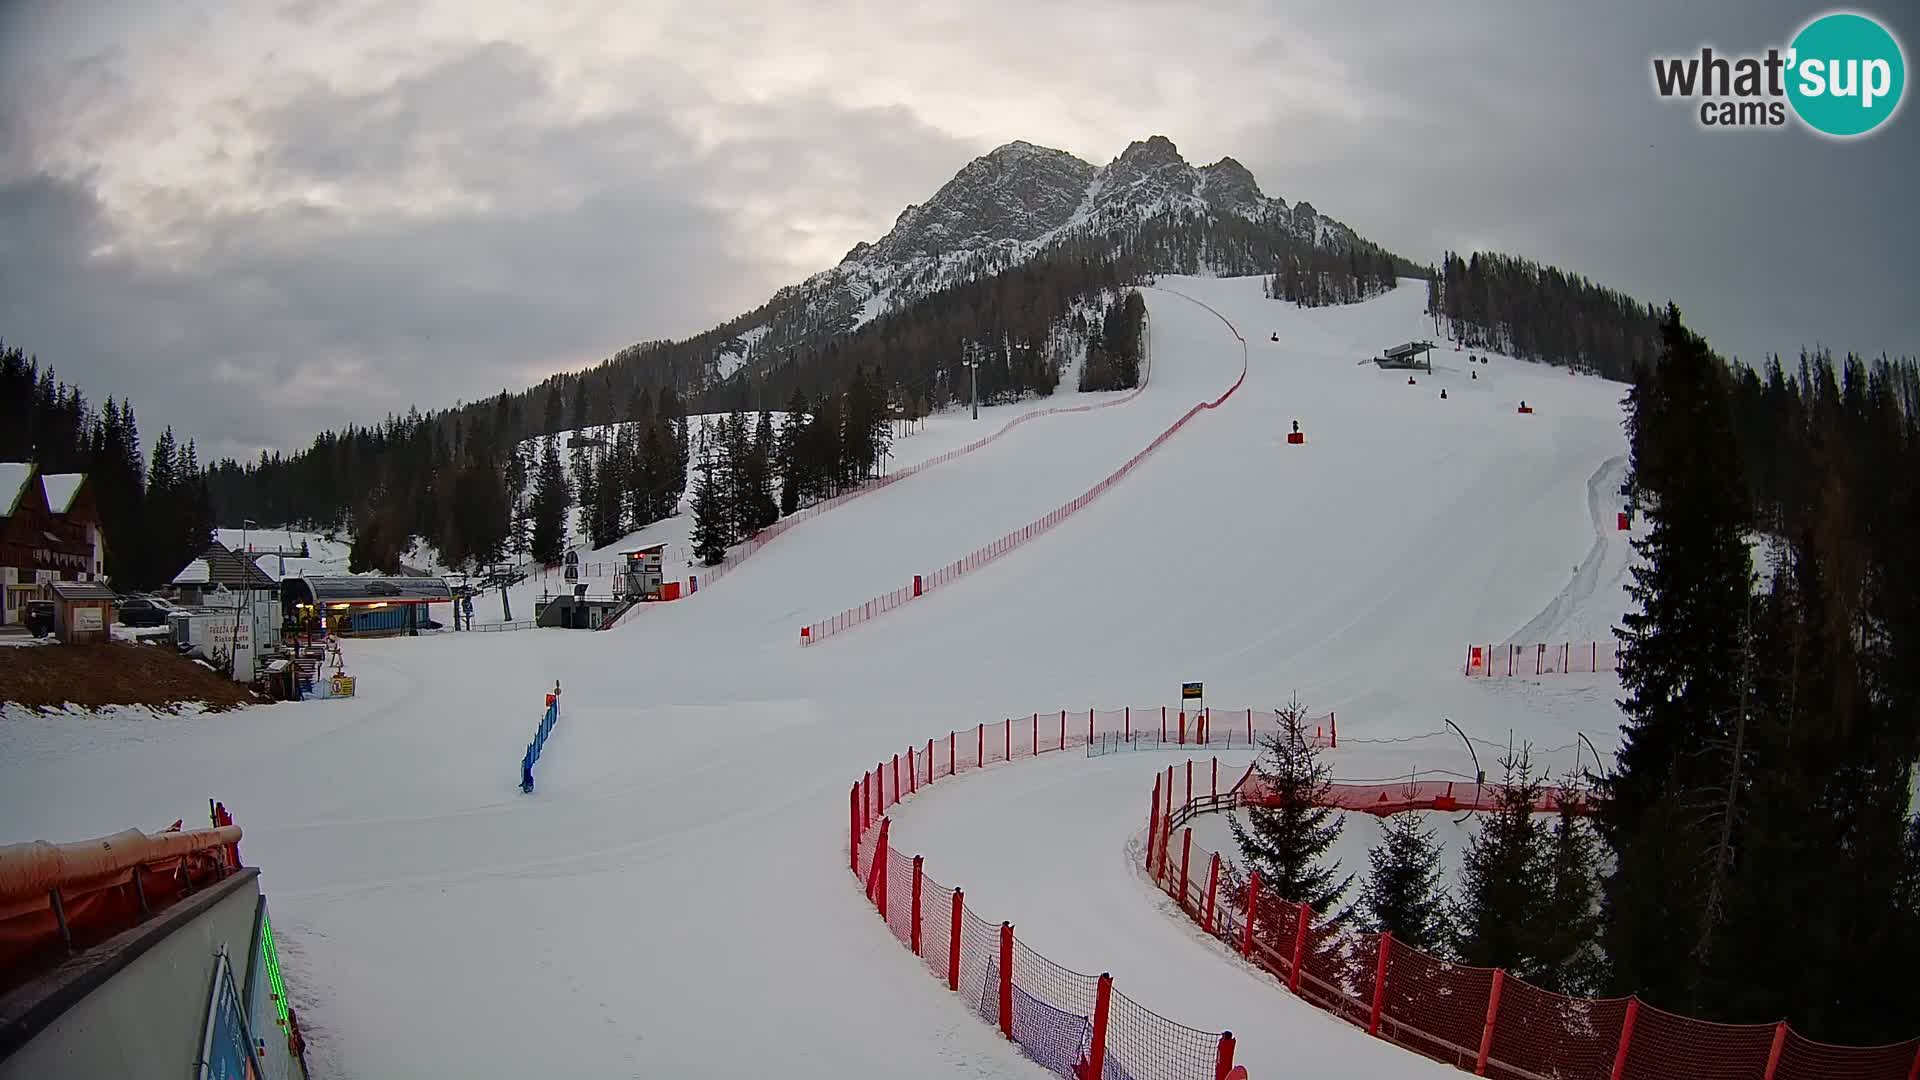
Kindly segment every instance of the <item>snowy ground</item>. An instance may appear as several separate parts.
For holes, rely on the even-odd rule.
[[[1246,384],[1224,407],[1200,416],[1124,482],[1060,528],[962,581],[810,650],[797,647],[797,627],[951,560],[1079,493],[1240,372],[1241,345],[1218,319],[1178,294],[1151,290],[1154,378],[1138,401],[1096,413],[1040,419],[977,452],[806,522],[696,599],[652,607],[608,633],[449,634],[347,643],[359,697],[194,717],[16,718],[0,722],[0,840],[79,839],[192,814],[212,796],[232,807],[271,898],[291,989],[322,1073],[333,1077],[570,1075],[897,1075],[1033,1077],[1040,1072],[953,1001],[871,914],[845,867],[846,786],[876,759],[948,729],[1038,709],[1172,700],[1180,680],[1205,679],[1210,702],[1276,703],[1290,692],[1340,715],[1342,775],[1383,777],[1414,767],[1459,769],[1466,750],[1438,739],[1362,744],[1436,732],[1446,716],[1482,739],[1568,745],[1577,731],[1610,748],[1616,686],[1604,675],[1467,681],[1459,672],[1467,642],[1506,641],[1565,593],[1570,599],[1538,634],[1604,624],[1623,599],[1607,585],[1620,535],[1595,527],[1588,481],[1623,450],[1616,385],[1497,357],[1470,380],[1463,354],[1443,353],[1418,382],[1355,361],[1430,330],[1416,286],[1356,307],[1305,311],[1262,298],[1259,280],[1168,279],[1163,285],[1214,304],[1242,330],[1253,352]],[[1379,1044],[1271,991],[1162,911],[1125,862],[1158,755],[1028,763],[937,789],[901,816],[932,869],[1061,963],[1108,969],[1141,1004],[1196,1027],[1234,1026],[1255,1075],[1437,1076],[1420,1059]],[[530,797],[515,789],[517,764],[554,679],[565,703]],[[929,427],[925,453],[962,443],[994,421]],[[1603,537],[1591,590],[1576,572]],[[1297,417],[1309,442],[1287,447],[1283,432]]]

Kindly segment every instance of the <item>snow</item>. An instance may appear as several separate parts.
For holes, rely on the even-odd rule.
[[[5,508],[6,516],[10,516],[20,494],[33,470],[31,463],[7,462],[0,462],[0,506]]]
[[[807,520],[696,597],[648,608],[608,633],[443,634],[345,643],[358,696],[197,716],[0,718],[0,841],[79,839],[192,813],[212,796],[232,807],[272,904],[291,991],[320,1075],[887,1075],[1038,1077],[1039,1071],[957,1003],[874,917],[845,867],[846,790],[862,768],[931,735],[1036,709],[1173,700],[1182,679],[1205,679],[1209,701],[1275,705],[1290,693],[1340,715],[1342,776],[1386,776],[1417,768],[1471,771],[1464,745],[1432,736],[1447,717],[1489,743],[1612,744],[1616,684],[1606,675],[1469,681],[1459,673],[1465,644],[1601,625],[1625,600],[1606,586],[1625,537],[1595,524],[1589,481],[1624,449],[1616,384],[1498,357],[1469,381],[1463,358],[1444,353],[1416,380],[1355,362],[1424,330],[1418,282],[1357,307],[1305,310],[1263,298],[1259,279],[1168,278],[1149,292],[1154,370],[1146,392],[1116,408],[1033,420],[982,449]],[[1129,864],[1153,770],[1172,754],[1027,762],[935,788],[899,811],[899,846],[925,852],[930,872],[1062,965],[1106,971],[1141,1005],[1198,1028],[1233,1027],[1253,1075],[1438,1076],[1440,1069],[1286,998],[1170,914]],[[1077,495],[1239,375],[1243,347],[1212,314],[1174,291],[1218,307],[1247,339],[1246,384],[1220,408],[1202,413],[1117,486],[1064,524],[965,579],[812,649],[797,646],[797,626],[903,584]],[[962,444],[1028,410],[1080,402],[1068,396],[937,419],[900,445],[893,468]],[[530,796],[517,792],[517,764],[555,679],[564,705]],[[1591,593],[1537,618],[1574,586],[1601,536]],[[651,541],[684,535],[685,515],[649,528]],[[1283,442],[1297,418],[1308,443]]]
[[[55,513],[66,513],[85,479],[85,474],[78,473],[68,474],[42,474],[41,478],[45,494],[50,510]]]
[[[197,558],[192,560],[171,579],[172,583],[178,585],[204,584],[209,582],[211,573],[210,564],[204,559]]]

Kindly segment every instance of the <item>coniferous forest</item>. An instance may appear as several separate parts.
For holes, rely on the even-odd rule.
[[[1523,744],[1503,759],[1502,804],[1470,843],[1453,896],[1440,896],[1435,835],[1409,820],[1388,825],[1351,916],[1463,963],[1502,967],[1540,987],[1574,995],[1634,995],[1671,1012],[1732,1024],[1787,1020],[1807,1039],[1874,1046],[1920,1035],[1920,1000],[1910,987],[1920,956],[1920,815],[1913,790],[1920,759],[1920,501],[1920,368],[1915,362],[1803,356],[1793,372],[1776,359],[1763,371],[1726,364],[1669,308],[1658,321],[1660,347],[1626,392],[1631,467],[1624,494],[1645,518],[1621,638],[1622,744],[1606,769],[1558,783],[1594,795],[1598,814],[1588,821],[1564,812],[1549,826],[1528,813],[1542,781]],[[1303,804],[1264,811],[1236,829],[1244,853],[1279,899],[1329,909],[1323,884],[1342,872],[1329,855],[1334,833]],[[1283,797],[1324,772],[1307,740],[1272,746],[1257,767]]]
[[[1622,382],[1631,380],[1637,365],[1650,364],[1661,350],[1659,311],[1622,293],[1594,285],[1581,276],[1520,258],[1478,251],[1466,259],[1448,251],[1437,275],[1429,276],[1427,309],[1439,325],[1439,332],[1469,348],[1486,349],[1519,358],[1568,367]]]
[[[169,427],[154,442],[151,459],[146,460],[133,406],[110,397],[97,409],[78,388],[57,381],[55,369],[0,341],[0,461],[33,461],[46,473],[87,472],[108,541],[105,559],[106,574],[121,588],[148,587],[169,581],[186,563],[204,551],[212,536],[213,518],[207,474],[200,464],[193,439],[180,442]]]

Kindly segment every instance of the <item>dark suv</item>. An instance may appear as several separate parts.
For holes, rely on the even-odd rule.
[[[155,627],[166,625],[170,616],[176,609],[164,599],[146,597],[128,597],[117,601],[118,620],[122,625]]]

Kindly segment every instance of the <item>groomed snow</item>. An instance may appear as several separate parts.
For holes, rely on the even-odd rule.
[[[1559,595],[1595,543],[1588,479],[1623,448],[1615,385],[1497,357],[1470,381],[1462,355],[1443,353],[1417,383],[1355,362],[1429,329],[1417,285],[1354,308],[1305,311],[1262,298],[1258,279],[1168,279],[1146,296],[1153,316],[1153,386],[1135,402],[1097,413],[1033,421],[990,447],[806,522],[694,600],[658,606],[609,633],[452,634],[346,643],[359,697],[185,718],[18,718],[0,722],[0,840],[73,840],[193,815],[209,796],[225,801],[244,828],[243,855],[263,869],[291,989],[320,1074],[334,1077],[576,1075],[1041,1075],[926,975],[865,905],[844,860],[847,787],[864,767],[932,734],[1035,709],[1171,700],[1181,679],[1205,679],[1210,702],[1274,704],[1296,688],[1315,711],[1338,709],[1343,741],[1434,732],[1444,716],[1495,742],[1509,730],[1554,746],[1581,730],[1606,750],[1614,686],[1603,677],[1468,681],[1458,673],[1467,641],[1505,641]],[[1235,1023],[1246,1062],[1288,1062],[1255,1076],[1305,1075],[1414,1076],[1431,1067],[1269,992],[1163,913],[1125,865],[1153,757],[1025,764],[938,790],[910,812],[913,829],[943,827],[937,811],[1017,799],[1023,822],[1059,822],[1071,832],[1018,874],[924,840],[929,864],[1060,962],[1105,965],[1140,1004],[1197,1027]],[[1241,346],[1220,322],[1168,288],[1214,304],[1238,325],[1253,349],[1247,383],[1224,407],[1200,416],[1133,475],[1068,523],[965,580],[810,650],[797,647],[797,627],[961,555],[1082,491],[1239,372]],[[517,764],[554,679],[565,703],[530,796],[516,791]],[[1009,829],[982,849],[1018,860],[1030,836]],[[1309,442],[1285,446],[1287,421],[1298,418]],[[1604,588],[1582,602],[1607,610]]]

